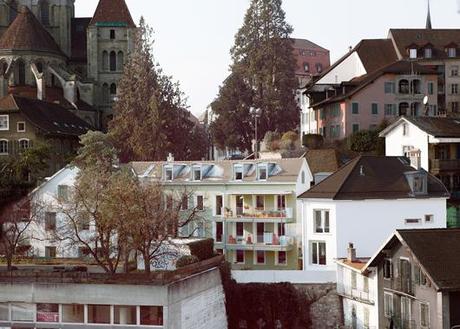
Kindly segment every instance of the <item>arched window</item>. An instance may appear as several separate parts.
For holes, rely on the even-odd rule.
[[[111,51],[110,54],[110,71],[116,71],[117,69],[117,60],[115,51]]]
[[[419,116],[420,114],[420,110],[421,106],[420,103],[414,102],[416,103],[412,103],[410,107],[411,110],[410,113],[411,116]]]
[[[102,63],[103,71],[108,71],[108,61],[109,61],[108,57],[108,53],[107,51],[103,51],[102,56]]]
[[[107,83],[104,83],[102,87],[102,93],[103,103],[105,104],[109,103],[110,98],[109,97],[109,87]]]
[[[26,72],[25,63],[21,60],[20,59],[17,63],[18,66],[17,71],[18,76],[17,77],[17,84],[20,85],[25,85],[26,83]]]
[[[8,4],[9,8],[9,20],[10,24],[14,21],[17,15],[18,11],[18,6],[16,1],[14,0],[10,0]]]
[[[26,150],[28,149],[30,145],[30,141],[27,139],[20,139],[19,142],[19,150],[22,151]]]
[[[42,0],[40,3],[40,11],[41,21],[43,25],[48,26],[50,23],[50,9],[49,4],[47,0]]]
[[[110,86],[110,94],[111,96],[115,96],[117,93],[117,87],[115,83],[112,83]]]
[[[4,139],[1,139],[0,142],[0,155],[8,155],[9,151],[8,150],[8,140]]]
[[[117,55],[117,69],[118,71],[122,71],[124,66],[124,55],[122,51],[119,51]]]
[[[405,79],[399,81],[399,93],[402,94],[409,94],[409,81]]]

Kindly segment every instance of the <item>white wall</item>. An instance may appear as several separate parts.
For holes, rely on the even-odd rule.
[[[336,275],[335,271],[311,271],[289,270],[260,270],[256,271],[238,270],[232,270],[232,277],[239,283],[274,283],[289,282],[293,284],[304,284],[325,283],[336,282]]]
[[[411,146],[421,151],[421,165],[424,170],[429,171],[428,136],[429,138],[428,134],[424,132],[416,126],[411,123],[407,121],[401,121],[398,125],[391,130],[385,137],[386,153],[387,156],[404,156],[403,149],[404,146]],[[407,123],[408,127],[408,133],[405,137],[403,134],[403,123]]]
[[[315,83],[320,84],[338,84],[344,81],[348,81],[356,77],[363,75],[367,73],[357,52],[355,51],[350,53],[348,57],[320,79]]]

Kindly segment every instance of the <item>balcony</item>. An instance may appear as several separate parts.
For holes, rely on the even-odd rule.
[[[231,222],[275,222],[292,222],[294,219],[293,212],[293,208],[286,208],[277,210],[257,209],[243,208],[237,207],[233,209],[226,208],[222,208],[221,212],[226,221]]]
[[[430,160],[430,171],[434,173],[438,173],[442,171],[460,171],[460,160],[458,159],[447,160],[439,159],[432,159],[434,160]]]
[[[373,292],[367,292],[352,288],[351,285],[346,285],[338,283],[337,286],[337,294],[341,295],[341,296],[361,302],[374,305],[374,296]]]
[[[246,238],[240,237],[235,238],[231,235],[227,237],[226,250],[239,250],[280,251],[289,251],[293,249],[295,245],[295,238],[287,236],[282,236],[278,237],[274,233],[267,232],[262,235],[256,235],[256,241],[254,241],[252,235],[248,235]]]

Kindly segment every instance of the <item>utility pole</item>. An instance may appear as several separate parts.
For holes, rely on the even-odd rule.
[[[251,108],[250,109],[250,114],[254,116],[255,122],[255,137],[254,154],[254,158],[257,159],[258,157],[258,119],[261,115],[262,111],[261,109]]]

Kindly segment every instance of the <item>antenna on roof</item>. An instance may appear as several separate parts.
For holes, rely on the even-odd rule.
[[[432,28],[431,18],[430,5],[430,0],[428,0],[428,8],[426,24],[426,29],[431,30]]]

